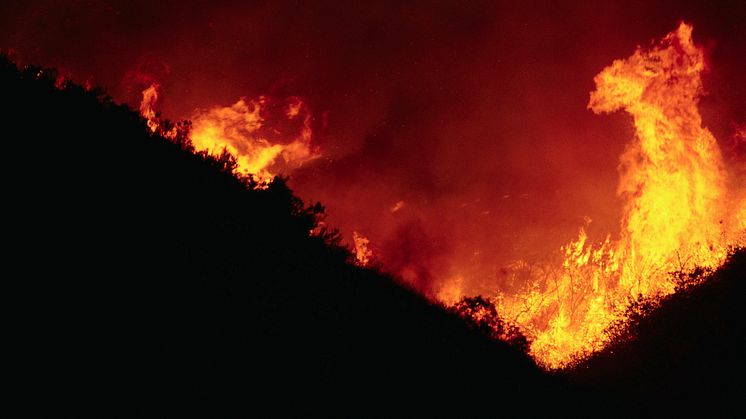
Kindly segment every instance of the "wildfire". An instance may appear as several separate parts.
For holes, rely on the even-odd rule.
[[[650,48],[639,48],[627,59],[614,61],[594,78],[596,89],[591,93],[588,108],[596,114],[624,111],[632,117],[636,135],[620,158],[618,193],[624,202],[619,238],[608,235],[603,242],[592,243],[582,227],[577,239],[560,248],[556,263],[532,264],[519,260],[507,269],[507,283],[516,285],[508,292],[495,292],[489,299],[502,318],[515,325],[529,338],[531,355],[545,367],[556,368],[603,347],[608,341],[607,328],[624,320],[624,308],[637,298],[655,299],[675,291],[674,272],[686,273],[698,268],[715,268],[722,264],[731,247],[746,244],[746,185],[741,185],[727,169],[713,134],[703,126],[697,106],[703,92],[701,74],[705,67],[703,51],[692,42],[692,27],[684,23]],[[311,114],[303,100],[294,96],[282,102],[263,96],[253,100],[242,98],[230,106],[196,110],[192,118],[191,142],[196,150],[216,155],[227,151],[235,157],[239,174],[254,176],[260,183],[269,181],[278,171],[292,169],[320,155],[312,143]],[[436,297],[449,306],[458,306],[462,298],[469,295],[463,274],[452,273]],[[154,108],[159,96],[158,83],[144,90],[140,110],[152,132],[162,127]],[[356,264],[367,266],[373,257],[368,238],[354,231],[352,235]],[[740,128],[734,139],[736,146],[746,137],[746,129]],[[392,214],[402,210],[406,204],[400,200],[389,209]],[[269,118],[282,124],[268,123]]]
[[[148,126],[152,132],[156,132],[159,125],[159,121],[155,110],[155,106],[159,98],[159,93],[160,85],[157,83],[153,83],[142,92],[142,100],[140,106],[140,113],[146,120]]]
[[[297,97],[289,98],[282,114],[287,121],[300,120],[300,126],[290,126],[289,131],[281,131],[274,127],[265,127],[269,98],[263,96],[255,100],[240,99],[232,106],[196,110],[191,120],[192,124],[190,139],[196,151],[204,151],[213,155],[219,155],[226,151],[235,157],[237,165],[236,171],[245,176],[251,176],[261,184],[266,184],[281,171],[295,168],[320,155],[317,148],[312,144],[313,132],[311,127],[312,115],[302,100]],[[154,83],[142,92],[142,100],[140,106],[140,113],[147,121],[148,127],[155,133],[162,125],[155,110],[155,106],[159,98],[160,84]],[[166,138],[175,138],[175,132],[162,132]],[[272,140],[266,138],[271,134]]]
[[[258,100],[241,99],[230,107],[214,107],[208,110],[197,111],[192,118],[193,128],[191,138],[196,150],[204,150],[212,154],[218,154],[226,150],[236,157],[239,172],[245,175],[254,175],[261,183],[272,179],[277,173],[276,169],[296,167],[319,156],[312,143],[311,114],[306,109],[304,103],[295,97],[286,107],[285,116],[289,121],[301,117],[302,123],[299,132],[290,134],[292,141],[285,143],[273,142],[263,136],[261,131],[265,120],[263,114],[269,99],[261,96]]]
[[[715,268],[722,264],[731,246],[743,244],[743,231],[746,221],[744,201],[733,205],[727,186],[727,173],[715,138],[703,125],[697,106],[702,90],[701,73],[705,67],[703,53],[692,41],[692,26],[683,23],[650,49],[639,48],[627,60],[616,60],[595,77],[596,90],[591,93],[589,107],[594,113],[608,113],[623,110],[632,116],[636,135],[621,157],[618,193],[625,201],[620,237],[613,241],[609,235],[602,243],[589,243],[585,230],[581,228],[578,239],[561,248],[563,261],[556,266],[532,266],[518,261],[510,270],[511,280],[525,284],[518,293],[499,293],[491,299],[502,316],[518,325],[531,340],[530,352],[539,362],[550,368],[561,367],[573,359],[601,348],[608,339],[604,332],[612,323],[620,321],[624,307],[635,298],[655,298],[675,292],[674,272],[690,272],[696,267]]]
[[[620,284],[636,293],[650,294],[659,291],[671,292],[669,283],[655,279],[656,273],[690,269],[695,266],[714,267],[721,263],[726,253],[721,222],[724,216],[725,176],[721,155],[715,138],[703,125],[696,105],[702,90],[700,74],[704,68],[703,52],[691,42],[692,27],[684,24],[664,38],[660,47],[648,52],[638,51],[626,61],[616,61],[596,77],[597,90],[591,94],[590,109],[597,113],[610,112],[623,109],[633,116],[637,139],[621,157],[623,170],[618,192],[628,198],[619,249],[625,265]]]

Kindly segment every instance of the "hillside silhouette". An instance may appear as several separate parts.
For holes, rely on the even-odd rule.
[[[570,381],[589,390],[589,395],[608,400],[604,406],[607,411],[624,412],[623,416],[692,417],[746,417],[746,251],[742,249],[732,255],[725,265],[712,274],[684,275],[680,277],[681,289],[656,304],[639,302],[632,307],[632,323],[630,327],[615,331],[616,340],[603,350],[564,373]]]
[[[187,145],[152,135],[136,112],[107,98],[102,92],[59,81],[53,70],[28,67],[19,70],[5,57],[0,60],[3,126],[8,130],[5,138],[6,206],[11,248],[9,258],[18,273],[14,280],[24,291],[19,326],[26,372],[20,389],[60,397],[51,403],[76,407],[102,404],[104,413],[153,414],[152,405],[167,412],[249,413],[260,408],[280,413],[337,412],[348,416],[463,411],[499,400],[505,412],[528,408],[519,402],[528,394],[545,394],[554,384],[518,349],[484,336],[480,331],[384,275],[352,265],[349,252],[340,246],[334,230],[308,235],[324,214],[320,205],[305,207],[279,178],[263,191],[232,175],[233,160],[193,154]]]
[[[231,174],[232,158],[192,153],[187,140],[171,141],[152,134],[136,112],[95,91],[59,80],[53,70],[30,67],[19,69],[5,57],[0,57],[0,82],[4,155],[8,281],[14,289],[11,321],[16,392],[32,397],[26,409],[98,413],[104,416],[251,414],[262,410],[276,415],[321,413],[349,416],[474,416],[578,416],[583,417],[680,416],[693,411],[729,415],[743,406],[744,302],[744,252],[739,252],[711,279],[669,299],[643,319],[611,348],[561,374],[543,373],[524,352],[526,340],[512,329],[505,329],[513,344],[491,339],[490,331],[434,304],[380,272],[355,266],[335,231],[321,229],[322,205],[305,206],[279,177],[264,190]],[[485,301],[478,298],[462,302],[478,309]]]

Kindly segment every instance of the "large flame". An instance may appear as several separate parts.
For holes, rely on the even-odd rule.
[[[660,291],[671,291],[670,283],[656,278],[658,273],[691,268],[695,266],[712,267],[719,265],[725,254],[722,223],[724,214],[725,176],[722,160],[715,138],[703,125],[696,105],[702,90],[700,74],[704,68],[703,52],[692,43],[692,27],[682,23],[677,30],[664,38],[659,47],[649,51],[638,51],[626,61],[617,60],[595,78],[597,89],[591,95],[589,107],[596,113],[624,110],[633,116],[637,137],[622,157],[622,174],[618,192],[628,198],[622,229],[619,258],[625,262],[620,285],[636,293],[648,294]]]
[[[297,97],[287,99],[281,115],[286,121],[300,121],[296,124],[289,124],[284,132],[275,127],[265,127],[265,122],[269,98],[263,96],[255,100],[240,99],[231,106],[196,110],[191,120],[192,126],[190,140],[196,151],[202,151],[218,156],[227,151],[236,159],[238,173],[245,176],[251,176],[261,184],[265,184],[282,171],[289,171],[320,155],[317,147],[313,146],[312,115],[303,101]],[[148,127],[155,133],[162,125],[155,108],[160,95],[160,84],[154,83],[143,91],[140,112],[147,122]],[[174,138],[176,133],[172,131],[160,133],[167,138]],[[273,139],[267,138],[272,133]]]
[[[237,171],[245,175],[253,175],[261,182],[268,181],[277,174],[276,168],[296,167],[319,156],[312,143],[311,114],[300,99],[292,98],[285,108],[285,117],[290,120],[302,118],[299,132],[288,134],[292,141],[284,143],[273,142],[263,136],[260,130],[264,124],[263,112],[268,100],[265,96],[256,100],[241,99],[230,107],[216,107],[206,110],[197,111],[192,118],[193,128],[191,138],[196,150],[204,150],[212,154],[218,154],[226,150],[236,157],[238,165]]]
[[[606,113],[624,110],[632,116],[636,137],[621,157],[618,193],[626,201],[618,241],[608,237],[602,243],[590,244],[585,230],[581,229],[578,239],[562,248],[562,263],[538,266],[518,261],[510,271],[509,282],[521,284],[518,292],[500,292],[492,299],[502,316],[518,325],[531,339],[531,353],[540,362],[549,368],[560,367],[575,358],[601,348],[608,338],[604,332],[613,323],[621,321],[624,307],[635,298],[655,298],[675,292],[675,272],[689,272],[696,268],[714,268],[722,264],[731,246],[744,244],[743,230],[746,225],[745,201],[729,195],[727,174],[716,140],[710,131],[703,127],[697,105],[702,92],[701,74],[705,67],[703,51],[692,42],[692,26],[683,23],[650,49],[639,48],[627,60],[616,60],[595,77],[596,90],[591,93],[589,107],[594,113]],[[443,292],[444,298],[451,290],[447,286]]]

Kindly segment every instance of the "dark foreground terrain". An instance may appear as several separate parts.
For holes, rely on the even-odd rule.
[[[634,340],[627,340],[562,374],[543,373],[519,348],[489,338],[460,319],[377,272],[355,267],[332,231],[318,231],[322,207],[305,207],[279,179],[263,191],[231,176],[232,161],[191,154],[188,145],[151,135],[138,114],[98,93],[57,81],[53,71],[34,68],[19,70],[6,58],[0,58],[0,118],[3,134],[6,283],[10,284],[9,365],[14,372],[10,381],[30,414],[43,410],[111,416],[199,416],[251,415],[259,411],[272,415],[321,413],[348,416],[474,416],[624,416],[744,415],[744,278],[746,254],[741,252],[709,281],[671,299],[636,326]]]

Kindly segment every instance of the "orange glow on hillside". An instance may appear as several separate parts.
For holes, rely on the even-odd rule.
[[[302,125],[297,133],[287,133],[291,140],[287,143],[274,143],[263,137],[259,131],[264,125],[263,111],[268,99],[261,96],[258,100],[247,100],[243,98],[229,107],[214,107],[210,109],[197,111],[192,119],[192,131],[191,138],[195,149],[219,155],[225,149],[237,158],[238,170],[242,175],[253,175],[259,182],[266,182],[272,179],[277,173],[274,169],[278,164],[282,167],[296,167],[319,156],[312,144],[311,114],[305,110],[303,102],[296,98],[288,105],[286,115],[287,119],[296,119],[303,110]]]
[[[703,92],[701,74],[705,68],[704,52],[692,40],[692,27],[684,23],[650,48],[638,48],[629,58],[612,62],[594,78],[596,89],[591,93],[588,108],[597,115],[622,111],[630,115],[636,134],[620,157],[618,194],[624,203],[618,238],[610,234],[601,242],[590,241],[586,226],[581,227],[577,238],[561,247],[552,260],[540,264],[519,260],[503,270],[507,287],[497,290],[490,284],[477,290],[473,276],[457,270],[443,273],[435,297],[448,306],[457,306],[464,297],[487,294],[501,317],[521,330],[529,338],[531,355],[547,368],[557,368],[603,347],[609,339],[605,332],[610,325],[624,323],[623,313],[628,304],[638,298],[656,299],[676,291],[675,273],[691,272],[696,268],[714,269],[721,265],[732,247],[746,244],[746,186],[725,163],[713,134],[703,124],[697,105]],[[217,156],[226,151],[236,158],[238,175],[251,176],[261,184],[320,156],[313,143],[312,114],[302,99],[293,96],[281,102],[264,95],[256,99],[242,98],[230,106],[217,106],[193,112],[190,139],[195,149]],[[159,84],[154,84],[144,90],[140,111],[154,133],[164,128],[154,109],[159,97]],[[370,264],[374,255],[368,238],[353,230],[352,241],[355,262],[362,267]],[[410,201],[399,200],[387,211],[393,214],[408,212]],[[412,284],[421,272],[406,267],[397,274]],[[746,128],[741,128],[734,137],[734,148],[746,143]],[[175,138],[175,131],[160,133],[168,138]]]
[[[519,326],[531,341],[530,352],[545,367],[557,368],[604,346],[607,337],[604,332],[612,323],[622,321],[623,308],[635,298],[655,298],[675,292],[674,272],[689,272],[696,268],[715,268],[722,264],[731,246],[744,244],[743,230],[746,226],[746,201],[735,199],[737,192],[729,192],[727,174],[716,140],[710,131],[704,127],[697,107],[702,91],[701,74],[705,67],[703,53],[692,41],[692,27],[684,23],[650,49],[638,48],[630,58],[615,61],[595,77],[596,89],[591,93],[589,107],[595,113],[609,113],[622,110],[632,116],[636,135],[621,157],[618,193],[625,201],[620,237],[613,241],[610,235],[602,243],[590,243],[585,230],[581,228],[578,238],[561,249],[561,263],[536,266],[518,260],[511,268],[509,282],[522,285],[517,293],[496,293],[491,299],[501,316]],[[460,283],[449,283],[440,293],[442,301],[453,304],[452,295],[460,295]]]
[[[268,98],[262,96],[256,100],[239,99],[235,104],[225,107],[218,106],[195,111],[192,120],[190,139],[195,151],[203,151],[218,157],[225,151],[235,157],[237,165],[236,170],[240,175],[252,177],[261,184],[266,184],[275,176],[285,171],[298,167],[320,155],[318,149],[312,144],[313,134],[311,127],[312,115],[300,98],[291,97],[282,115],[288,120],[299,119],[300,125],[295,132],[282,132],[271,126],[276,141],[272,141],[265,136],[265,116]],[[159,97],[159,84],[155,83],[143,91],[140,111],[151,131],[157,132],[161,123],[154,109]],[[175,138],[175,132],[160,132],[165,138]]]

